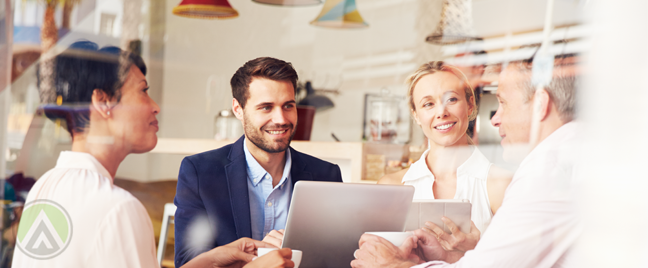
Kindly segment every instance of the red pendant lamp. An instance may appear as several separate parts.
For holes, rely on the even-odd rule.
[[[232,8],[228,0],[182,0],[182,2],[177,6],[173,8],[173,14],[183,17],[205,19],[225,19],[238,17],[238,12]]]
[[[271,5],[286,6],[302,6],[317,5],[323,3],[319,0],[251,0],[254,2]]]

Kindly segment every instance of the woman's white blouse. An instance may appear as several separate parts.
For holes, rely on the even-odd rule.
[[[476,147],[472,146],[473,151],[470,157],[461,165],[457,169],[457,184],[454,199],[467,199],[472,203],[471,219],[475,224],[482,234],[485,232],[493,216],[490,205],[487,188],[487,179],[490,168],[492,164]],[[434,176],[427,166],[426,160],[429,150],[424,152],[419,160],[413,163],[402,179],[403,184],[407,185],[411,185],[415,187],[414,199],[435,199],[432,187],[435,179]]]
[[[86,153],[65,151],[60,154],[56,166],[43,175],[30,190],[26,202],[45,199],[59,204],[69,215],[72,227],[72,232],[69,243],[63,251],[55,257],[46,260],[32,258],[17,248],[14,252],[13,267],[128,267],[159,267],[156,257],[154,236],[152,224],[148,214],[141,202],[128,192],[114,185],[111,175],[92,155]]]

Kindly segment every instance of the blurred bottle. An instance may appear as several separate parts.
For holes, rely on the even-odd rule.
[[[243,128],[240,122],[233,114],[232,110],[221,110],[215,118],[214,123],[214,138],[217,140],[235,140],[243,135]]]
[[[367,135],[369,141],[384,142],[390,143],[395,142],[397,135],[397,124],[399,120],[399,99],[391,96],[384,95],[380,96],[370,96],[368,100],[369,109],[366,120],[369,124],[368,125],[370,135]]]

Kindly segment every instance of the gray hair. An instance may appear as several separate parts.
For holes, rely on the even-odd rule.
[[[552,80],[548,86],[545,86],[545,89],[554,103],[561,119],[565,122],[569,122],[575,119],[576,101],[576,97],[577,75],[569,71],[566,67],[555,65]],[[519,88],[524,89],[525,93],[525,101],[527,102],[533,99],[537,87],[533,85],[531,80],[532,74],[532,64],[521,62],[511,63],[517,70],[525,75],[525,79],[521,79],[518,83]]]

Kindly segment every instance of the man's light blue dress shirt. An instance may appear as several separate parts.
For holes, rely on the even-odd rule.
[[[279,183],[273,188],[272,184],[273,180],[271,176],[256,160],[249,151],[246,142],[244,142],[244,150],[247,164],[248,186],[252,234],[252,239],[261,240],[272,230],[285,229],[292,192],[292,186],[290,172],[292,163],[290,151],[288,148],[285,155],[286,159],[283,174]]]

